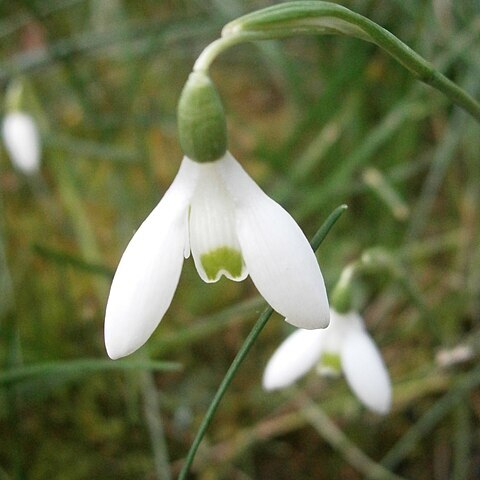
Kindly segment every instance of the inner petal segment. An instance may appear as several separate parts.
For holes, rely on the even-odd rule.
[[[209,283],[218,281],[222,275],[236,281],[242,280],[247,276],[247,272],[235,230],[235,213],[232,201],[223,184],[222,179],[218,173],[215,162],[199,165],[201,172],[200,176],[191,205],[189,225],[190,229],[190,248],[199,274],[204,281]]]

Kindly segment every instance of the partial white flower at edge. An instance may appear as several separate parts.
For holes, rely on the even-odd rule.
[[[323,278],[314,253],[302,231],[290,215],[279,205],[267,196],[227,151],[222,158],[214,162],[198,163],[185,157],[174,181],[160,202],[137,231],[124,252],[113,280],[106,309],[105,330],[105,342],[108,355],[114,359],[128,355],[143,345],[153,332],[169,307],[178,283],[184,259],[191,253],[200,277],[207,282],[215,282],[223,275],[232,280],[241,281],[249,274],[260,293],[275,310],[285,317],[287,322],[304,329],[325,328],[329,322],[329,306]]]
[[[270,359],[265,370],[263,378],[263,385],[266,390],[272,390],[284,388],[292,384],[317,365],[319,373],[323,373],[323,359],[327,367],[332,358],[338,358],[340,367],[351,389],[365,406],[380,414],[386,414],[391,408],[391,382],[380,352],[365,328],[363,320],[359,314],[355,312],[340,314],[332,309],[329,326],[325,329],[312,331],[299,329],[289,336],[278,348]]]
[[[6,114],[3,120],[2,127],[2,135],[5,147],[15,168],[28,175],[36,173],[40,167],[40,139],[38,130],[35,122],[31,115],[20,111],[13,111]]]

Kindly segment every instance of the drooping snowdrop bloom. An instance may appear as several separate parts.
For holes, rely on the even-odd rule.
[[[40,139],[37,126],[32,116],[27,113],[20,111],[11,111],[5,115],[2,125],[2,136],[5,147],[15,168],[28,175],[34,174],[39,170],[40,164]]]
[[[109,356],[115,359],[132,353],[146,342],[168,309],[178,283],[184,259],[191,253],[199,275],[206,282],[216,282],[222,275],[237,282],[249,275],[261,294],[291,324],[306,329],[322,328],[328,325],[329,319],[328,301],[322,276],[314,253],[303,233],[290,215],[264,193],[226,149],[221,133],[224,128],[217,117],[216,92],[208,78],[193,73],[181,97],[179,111],[180,137],[183,149],[186,153],[176,177],[160,202],[137,231],[124,252],[113,280],[106,309],[105,342]],[[203,122],[190,122],[191,118],[182,107],[187,102],[195,107],[193,114],[203,114]],[[212,127],[218,119],[218,123],[212,134]]]
[[[315,330],[311,331],[302,329],[297,330],[286,339],[275,352],[268,363],[263,376],[263,385],[265,389],[272,390],[286,387],[292,384],[315,366],[320,374],[343,371],[349,386],[365,406],[380,414],[385,414],[390,410],[391,402],[391,386],[390,379],[381,355],[375,344],[365,328],[363,320],[357,312],[352,312],[341,314],[332,309],[330,325],[325,330]]]

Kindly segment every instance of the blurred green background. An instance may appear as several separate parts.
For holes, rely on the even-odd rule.
[[[14,170],[3,147],[0,156],[0,479],[167,479],[176,474],[218,384],[264,305],[250,280],[204,285],[188,259],[172,306],[147,346],[121,363],[109,361],[103,346],[103,317],[111,276],[131,235],[162,196],[176,172],[182,155],[177,142],[175,111],[179,94],[197,55],[234,17],[276,2],[247,0],[164,1],[156,0],[0,0],[0,81],[3,95],[8,82],[22,75],[34,94],[30,110],[42,127],[42,174],[31,179]],[[374,46],[355,39],[327,36],[236,46],[217,60],[211,71],[227,108],[230,149],[261,186],[292,213],[309,238],[337,205],[347,203],[349,207],[322,245],[317,255],[330,290],[346,264],[374,245],[387,248],[403,266],[403,286],[384,275],[366,279],[361,307],[369,330],[381,349],[394,383],[393,411],[385,418],[366,411],[341,380],[324,379],[313,373],[287,392],[264,393],[260,385],[265,362],[291,329],[277,314],[271,319],[230,388],[198,454],[191,479],[357,479],[361,478],[474,479],[480,475],[480,370],[475,365],[480,344],[480,129],[473,119],[451,105],[439,93],[414,81],[408,72]],[[480,98],[480,3],[476,0],[346,0],[341,3],[386,27],[475,97]],[[459,346],[470,352],[467,359],[455,361]],[[182,368],[165,370],[162,362],[177,362]]]

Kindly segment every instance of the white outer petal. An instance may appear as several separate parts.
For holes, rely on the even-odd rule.
[[[216,161],[203,164],[199,164],[199,176],[194,195],[191,202],[189,225],[190,233],[190,246],[195,265],[200,276],[206,283],[212,283],[218,281],[222,274],[233,281],[243,281],[248,274],[243,261],[241,271],[238,276],[233,276],[227,269],[221,269],[213,279],[208,277],[201,260],[201,255],[209,253],[219,248],[226,247],[241,254],[241,250],[235,230],[235,216],[234,207],[229,194],[224,187],[223,180],[218,171]]]
[[[177,286],[183,263],[187,224],[188,206],[197,175],[197,165],[185,157],[176,178],[160,202],[139,228],[128,245],[120,261],[112,283],[106,309],[105,328],[105,343],[108,354],[113,360],[128,355],[142,346],[154,331],[170,304]]]
[[[286,317],[286,321],[299,328],[308,329],[325,328],[329,322],[329,313],[328,300],[323,278],[314,253],[302,231],[292,217],[278,204],[266,195],[228,152],[219,162],[219,168],[235,204],[236,212],[237,233],[247,270],[260,293],[277,312]]]
[[[283,388],[289,386],[311,369],[320,358],[322,350],[324,330],[305,330],[299,329],[289,336],[278,348],[268,362],[263,377],[263,387],[267,390],[271,390]]]
[[[391,382],[381,354],[372,339],[365,330],[352,330],[346,337],[342,346],[341,357],[343,370],[347,381],[353,391],[362,402],[370,409],[380,414],[386,414],[390,410],[391,404]]]
[[[31,116],[22,112],[16,111],[7,114],[3,120],[2,131],[3,141],[11,159],[13,165],[25,174],[32,174],[38,171],[40,166],[40,142],[38,130],[35,122]]]

